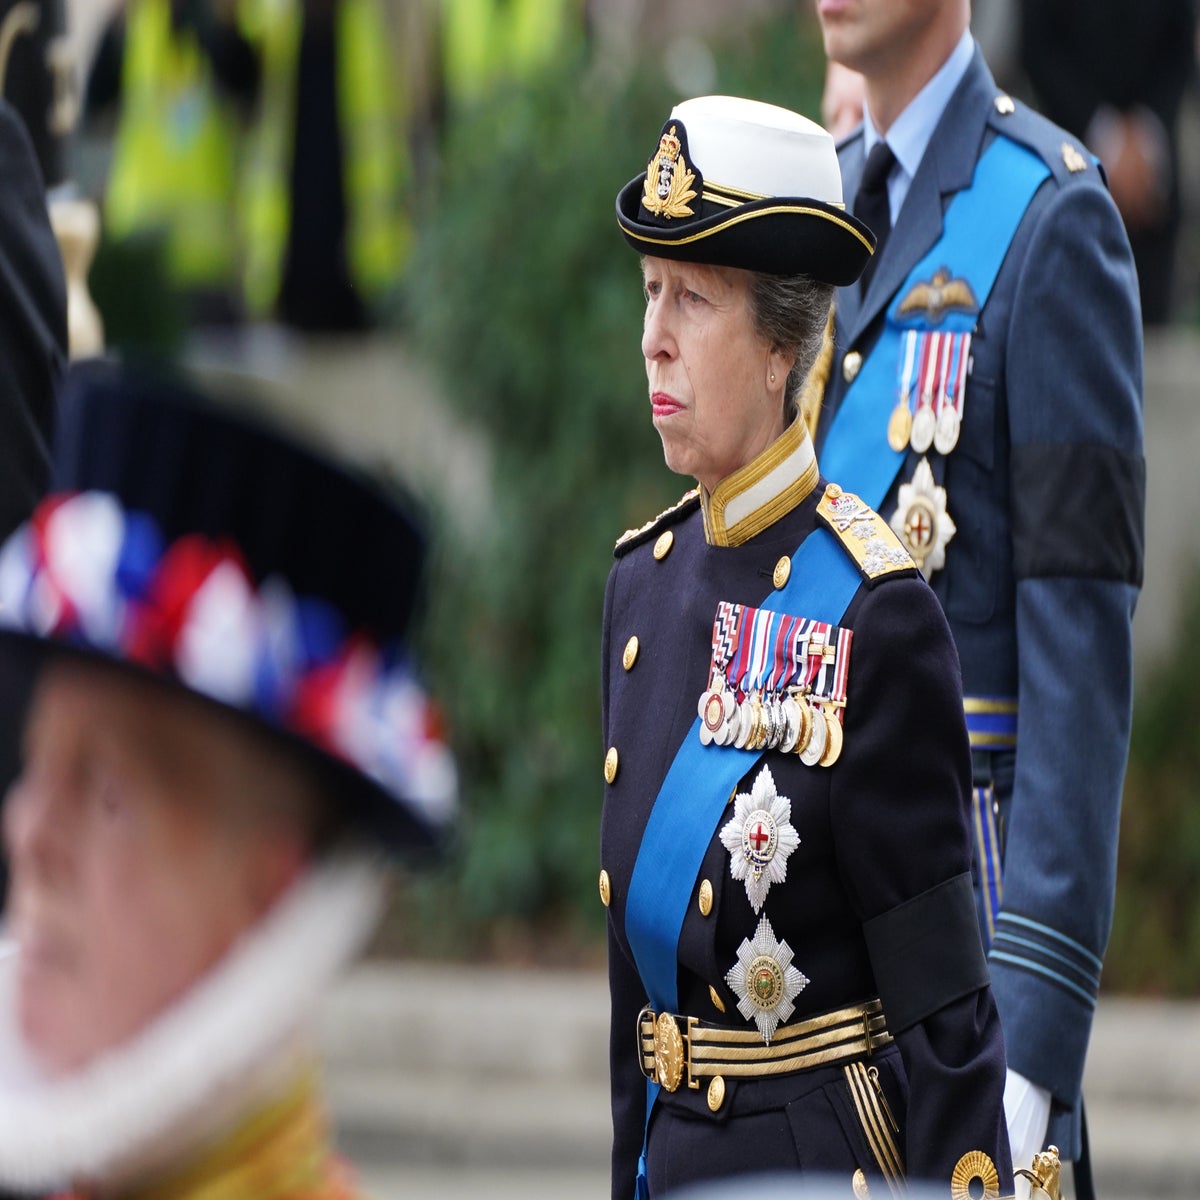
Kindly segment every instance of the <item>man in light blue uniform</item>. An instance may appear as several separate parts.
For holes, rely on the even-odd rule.
[[[846,198],[881,238],[869,282],[838,291],[834,356],[816,442],[826,475],[879,509],[922,565],[946,611],[960,654],[975,773],[976,881],[980,920],[1006,1041],[1009,1072],[1006,1100],[1015,1167],[1048,1142],[1078,1164],[1085,1144],[1079,1091],[1112,912],[1120,799],[1131,715],[1131,619],[1143,568],[1142,345],[1136,281],[1128,242],[1098,166],[1080,143],[999,91],[969,32],[970,0],[816,0],[828,56],[865,76],[865,121],[839,148]],[[1091,1189],[1081,1162],[1075,1174],[1081,1197]]]

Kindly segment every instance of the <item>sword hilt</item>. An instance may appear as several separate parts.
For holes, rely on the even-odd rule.
[[[1058,1148],[1052,1145],[1045,1151],[1034,1155],[1032,1169],[1019,1168],[1013,1173],[1030,1181],[1032,1191],[1040,1191],[1051,1200],[1061,1200],[1061,1164]]]

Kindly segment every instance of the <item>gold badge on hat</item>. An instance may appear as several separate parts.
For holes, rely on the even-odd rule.
[[[923,314],[931,324],[937,325],[948,312],[955,311],[972,313],[978,310],[978,302],[968,282],[961,278],[952,278],[948,269],[944,267],[935,271],[930,281],[918,281],[901,300],[897,310],[897,316]]]
[[[647,211],[655,216],[674,217],[685,217],[694,215],[689,203],[698,194],[692,188],[695,178],[694,173],[688,169],[681,153],[682,146],[674,124],[662,135],[657,152],[648,165],[642,202]]]

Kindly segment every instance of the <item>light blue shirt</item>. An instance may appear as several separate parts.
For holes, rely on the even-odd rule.
[[[974,38],[968,28],[945,62],[896,119],[887,133],[886,139],[898,162],[887,180],[891,222],[894,227],[918,167],[949,100],[967,70],[975,50]],[[864,155],[868,154],[881,137],[864,105]]]

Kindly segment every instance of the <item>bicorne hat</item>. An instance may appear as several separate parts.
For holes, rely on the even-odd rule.
[[[456,772],[435,712],[415,675],[407,641],[419,591],[426,540],[402,496],[281,433],[245,407],[211,399],[194,383],[95,361],[73,368],[63,385],[49,494],[0,550],[0,653],[20,678],[51,649],[108,662],[221,706],[288,743],[327,776],[328,792],[348,817],[400,852],[432,849],[451,828],[457,801]]]
[[[801,275],[842,287],[856,281],[874,250],[875,237],[868,227],[845,210],[835,144],[830,134],[814,122],[783,108],[743,98],[710,95],[676,104],[645,170],[620,190],[616,203],[618,221],[628,243],[644,255],[745,269],[775,275]]]

